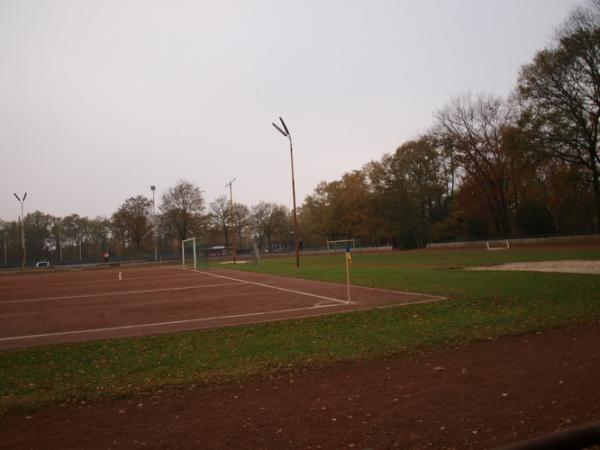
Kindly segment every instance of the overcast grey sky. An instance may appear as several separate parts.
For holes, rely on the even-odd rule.
[[[111,215],[126,198],[140,194],[150,195],[149,185],[156,184],[159,195],[182,178],[199,184],[208,202],[227,191],[225,183],[235,176],[234,199],[250,206],[262,200],[292,205],[288,143],[270,124],[279,114],[285,118],[294,139],[298,204],[322,180],[331,181],[396,148],[432,125],[434,113],[452,97],[466,93],[489,92],[505,96],[513,89],[520,65],[529,62],[537,50],[549,44],[555,30],[577,0],[360,0],[170,1],[0,0],[0,219],[15,220],[20,207],[11,193],[27,191],[26,212],[38,209],[51,214]]]

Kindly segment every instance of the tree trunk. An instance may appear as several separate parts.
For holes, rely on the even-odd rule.
[[[229,236],[228,231],[226,227],[223,228],[223,229],[225,241],[225,248],[228,249],[229,249]]]

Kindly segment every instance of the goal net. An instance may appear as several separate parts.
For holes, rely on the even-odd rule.
[[[206,248],[202,248],[196,238],[190,238],[182,241],[182,264],[184,268],[192,269],[195,270],[208,268],[208,252]]]
[[[498,240],[496,241],[487,241],[486,244],[486,249],[489,250],[505,250],[510,249],[509,241],[507,240]]]
[[[327,248],[328,254],[334,253],[345,252],[345,251],[349,245],[352,250],[357,247],[357,242],[353,239],[346,239],[342,240],[327,240]]]

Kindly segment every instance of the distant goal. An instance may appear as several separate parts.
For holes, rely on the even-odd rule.
[[[190,238],[182,241],[182,266],[185,268],[194,270],[208,268],[208,251],[206,248],[202,248],[195,238]]]
[[[486,250],[494,251],[497,250],[506,250],[510,249],[510,245],[508,240],[498,240],[494,241],[487,241],[486,244]]]
[[[353,239],[345,239],[343,240],[327,240],[327,250],[328,254],[340,252],[345,251],[349,245],[352,250],[357,247],[357,242]]]

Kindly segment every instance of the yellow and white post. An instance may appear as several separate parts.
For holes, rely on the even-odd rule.
[[[351,249],[349,244],[346,249],[345,255],[346,267],[347,289],[347,299],[349,305],[351,303],[350,282],[350,274],[349,267],[352,262]]]

